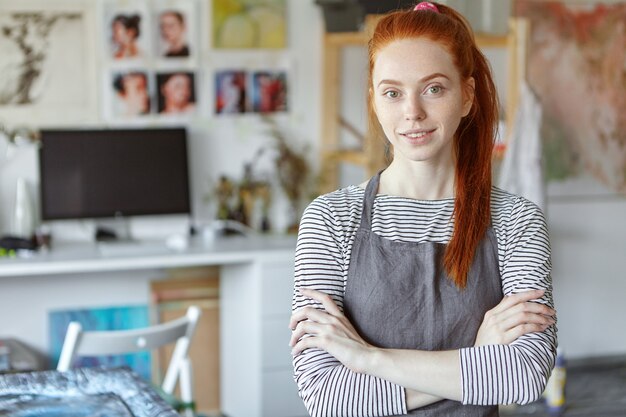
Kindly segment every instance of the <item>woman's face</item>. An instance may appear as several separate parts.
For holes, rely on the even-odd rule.
[[[414,38],[395,41],[380,50],[375,59],[372,77],[373,83],[371,91],[375,112],[386,136],[394,148],[394,159],[401,158],[411,161],[424,161],[452,163],[452,149],[453,139],[461,119],[469,113],[473,98],[473,88],[474,82],[472,78],[464,84],[449,52],[441,45],[425,38]]]
[[[191,85],[189,77],[184,74],[177,74],[172,76],[163,84],[162,93],[166,100],[179,105],[188,103],[191,95]]]
[[[127,45],[133,42],[136,37],[136,31],[133,29],[126,28],[122,22],[116,20],[112,24],[112,34],[113,42],[119,45]]]
[[[164,40],[169,43],[177,43],[183,40],[185,30],[184,26],[180,20],[172,13],[163,13],[160,18],[160,27],[161,35]]]

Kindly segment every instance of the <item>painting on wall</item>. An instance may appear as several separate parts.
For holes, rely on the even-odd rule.
[[[219,49],[253,49],[257,48],[270,49],[278,49],[285,48],[287,43],[286,24],[286,0],[214,0],[212,10],[213,46]]]
[[[60,355],[68,324],[72,321],[79,321],[85,331],[100,331],[130,329],[146,327],[150,325],[148,306],[124,306],[118,307],[85,309],[65,310],[54,310],[49,313],[49,337],[50,355],[55,367]],[[145,380],[150,380],[151,374],[151,356],[149,351],[141,351],[133,354],[93,357],[81,357],[76,360],[73,367],[87,367],[102,366],[113,367],[128,366]]]
[[[543,123],[541,129],[544,150],[543,155],[549,195],[558,196],[626,194],[626,65],[626,4],[589,1],[576,2],[517,0],[515,4],[515,15],[529,19],[531,30],[528,41],[527,76],[529,84],[539,98],[543,108]]]
[[[0,74],[0,118],[10,125],[38,123],[51,125],[67,123],[90,122],[97,118],[97,92],[95,80],[95,62],[92,29],[94,25],[94,12],[92,3],[74,0],[46,1],[4,1],[0,14]]]

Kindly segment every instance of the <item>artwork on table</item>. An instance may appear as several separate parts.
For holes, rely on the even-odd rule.
[[[213,47],[220,49],[244,49],[259,48],[278,49],[286,47],[286,0],[213,0],[212,15],[213,39]]]
[[[589,1],[571,2],[516,0],[515,13],[530,20],[531,32],[529,36],[527,77],[530,86],[540,99],[543,109],[542,137],[544,142],[543,154],[549,194],[563,196],[571,195],[626,194],[626,65],[626,38],[625,34],[626,4]]]
[[[146,3],[139,1],[108,0],[104,5],[103,23],[104,31],[105,56],[110,60],[117,62],[136,62],[145,58],[150,54],[150,26],[148,21],[149,15],[147,11]]]
[[[144,116],[149,114],[151,109],[149,75],[145,70],[116,70],[111,73],[109,85],[109,90],[106,95],[110,99],[108,105],[111,114],[114,118],[121,119],[129,119]]]
[[[94,12],[92,2],[79,2],[75,0],[60,0],[55,2],[26,0],[4,1],[0,13],[0,75],[0,118],[13,124],[38,122],[50,125],[94,120],[97,116],[97,101],[95,85],[94,32]]]
[[[61,416],[84,417],[180,417],[146,381],[140,379],[136,374],[127,369],[82,368],[61,372],[50,370],[37,372],[0,374],[0,415],[18,417],[57,417]]]
[[[197,52],[197,47],[195,43],[196,37],[195,12],[193,0],[160,0],[153,3],[155,7],[154,13],[155,31],[156,56],[165,60],[178,59],[187,59],[193,57]]]
[[[247,99],[246,72],[241,70],[222,70],[215,73],[215,114],[243,113],[248,109],[246,103]]]
[[[83,326],[83,330],[88,331],[120,330],[146,327],[150,325],[147,306],[124,306],[118,307],[51,311],[49,315],[49,337],[50,355],[55,367],[60,355],[68,324],[72,321],[78,321]],[[150,380],[151,374],[151,356],[149,351],[122,355],[95,357],[79,357],[74,364],[75,367],[83,367],[104,366],[111,367],[128,366],[145,380]]]
[[[287,111],[287,90],[286,73],[282,71],[257,71],[252,74],[252,108],[254,112],[266,113],[275,112]]]
[[[156,74],[156,82],[158,94],[158,101],[157,110],[159,114],[166,115],[189,115],[194,113],[196,109],[195,76],[193,72],[177,71],[179,72],[165,72]]]

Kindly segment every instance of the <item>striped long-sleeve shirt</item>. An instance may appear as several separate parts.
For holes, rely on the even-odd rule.
[[[461,367],[463,404],[487,405],[532,402],[540,397],[553,366],[556,353],[556,325],[543,331],[524,335],[508,345],[494,345],[461,348],[459,352]],[[363,207],[364,190],[355,185],[316,198],[306,209],[301,220],[295,259],[295,288],[307,287],[329,293],[342,310],[351,251]],[[304,403],[312,416],[387,416],[407,413],[405,388],[370,375],[353,373],[327,352],[317,349],[309,349],[294,358],[294,376]],[[491,207],[492,223],[497,239],[499,265],[503,294],[508,295],[532,289],[546,289],[541,302],[553,308],[550,249],[545,219],[539,208],[530,201],[493,187]],[[372,231],[387,239],[408,242],[429,242],[448,243],[453,233],[452,213],[454,206],[454,199],[425,201],[379,194],[375,199],[372,215]],[[308,305],[320,306],[294,292],[293,311]]]

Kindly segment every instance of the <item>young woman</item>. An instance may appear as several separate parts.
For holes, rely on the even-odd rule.
[[[306,210],[301,222],[296,253],[295,286],[291,323],[295,378],[305,404],[312,416],[498,416],[497,404],[531,402],[540,397],[555,360],[557,340],[552,297],[550,251],[545,219],[535,204],[491,186],[491,154],[497,117],[497,97],[487,61],[476,46],[469,24],[453,9],[434,3],[420,3],[412,10],[393,12],[380,20],[369,44],[369,106],[372,129],[387,140],[394,159],[386,169],[361,186],[351,186],[317,198]]]

